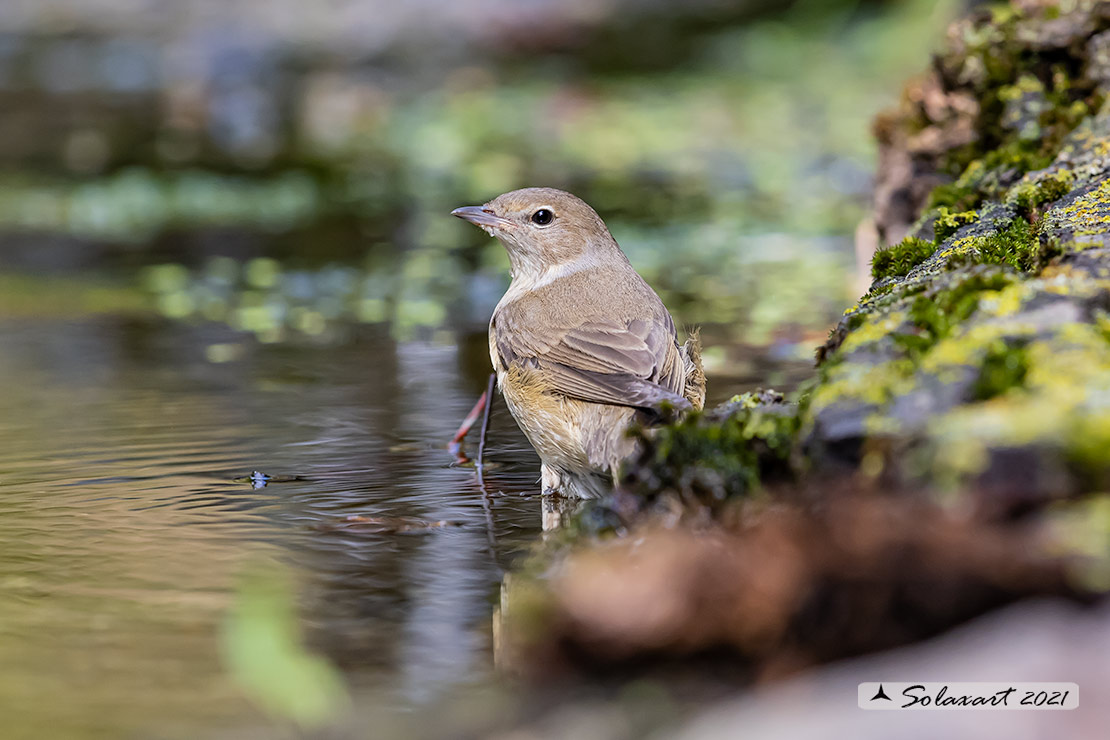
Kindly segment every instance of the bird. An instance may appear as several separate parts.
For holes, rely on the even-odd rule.
[[[489,352],[499,388],[509,410],[540,458],[542,492],[573,498],[598,498],[611,491],[622,461],[637,450],[637,442],[626,433],[633,421],[647,426],[660,420],[665,406],[679,412],[703,408],[706,389],[698,331],[692,331],[683,345],[678,342],[675,323],[659,296],[636,271],[595,210],[573,194],[555,188],[531,187],[505,193],[480,206],[463,206],[450,212],[498,238],[509,255],[511,284],[494,309],[489,324]]]

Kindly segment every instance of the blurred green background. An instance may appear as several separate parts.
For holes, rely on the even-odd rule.
[[[853,298],[851,234],[865,213],[874,158],[869,119],[894,100],[905,77],[922,67],[954,2],[701,0],[679,4],[634,0],[585,3],[565,0],[381,3],[368,0],[309,5],[290,2],[99,2],[9,3],[0,12],[0,236],[6,273],[77,278],[62,290],[68,296],[100,279],[137,289],[166,317],[226,322],[270,342],[297,334],[336,339],[344,322],[388,322],[399,339],[446,329],[479,331],[506,281],[506,261],[498,244],[446,215],[455,205],[479,203],[516,186],[547,185],[571,189],[596,207],[631,257],[683,323],[718,326],[721,340],[764,345],[779,340],[795,355]],[[37,300],[40,284],[11,282],[4,304]],[[136,307],[135,300],[98,293],[87,298],[90,308]]]

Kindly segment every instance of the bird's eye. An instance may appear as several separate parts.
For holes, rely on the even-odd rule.
[[[542,208],[532,214],[531,219],[532,222],[538,225],[543,226],[550,224],[554,218],[554,214],[550,209]]]

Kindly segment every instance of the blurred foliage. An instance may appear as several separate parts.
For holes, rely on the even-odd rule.
[[[846,232],[854,227],[869,188],[872,154],[868,122],[930,48],[950,5],[912,0],[879,11],[855,12],[857,3],[799,3],[783,16],[708,34],[697,57],[686,66],[658,74],[579,78],[564,73],[525,74],[475,68],[460,69],[445,80],[444,89],[387,112],[379,122],[377,142],[410,166],[418,202],[435,202],[440,191],[469,193],[484,199],[517,184],[554,180],[580,192],[603,213],[659,223],[726,220],[743,233],[787,229],[794,233]],[[357,154],[361,141],[353,127],[345,150]]]
[[[381,262],[370,257],[356,265],[332,263],[319,268],[291,268],[274,259],[261,257],[242,263],[227,257],[213,257],[195,271],[173,262],[145,268],[142,284],[159,313],[169,318],[222,322],[270,343],[298,336],[328,341],[341,337],[350,323],[387,323],[399,339],[426,338],[445,328],[464,331],[481,329],[507,280],[507,270],[486,268],[467,273],[461,264],[450,270],[424,252],[400,258],[397,273],[382,269]],[[766,246],[741,249],[723,242],[713,243],[710,229],[684,230],[688,239],[691,233],[703,234],[706,248],[691,253],[680,264],[661,262],[655,244],[666,241],[669,229],[658,236],[624,240],[624,247],[643,275],[654,285],[681,325],[705,325],[717,339],[763,345],[783,342],[788,355],[810,353],[809,345],[847,299],[846,260],[818,241],[768,237]]]
[[[229,671],[238,685],[270,715],[308,728],[319,727],[334,721],[348,702],[344,681],[337,669],[320,656],[307,653],[300,640],[292,587],[281,573],[257,568],[244,576],[239,588],[236,601],[229,614],[223,631],[223,654]]]
[[[25,275],[0,274],[0,314],[7,317],[24,316],[59,318],[75,318],[101,314],[125,315],[150,313],[152,303],[149,296],[134,286],[85,278],[55,278],[48,280]]]
[[[80,181],[51,179],[21,175],[0,179],[0,224],[12,229],[66,233],[77,237],[127,243],[147,243],[167,228],[201,229],[223,226],[237,226],[279,232],[315,218],[321,208],[319,191],[312,179],[302,172],[290,171],[271,178],[253,178],[193,170],[157,174],[145,169],[128,169],[92,180]]]
[[[148,253],[147,263],[175,262],[188,269],[156,268],[144,278],[164,316],[224,321],[273,342],[297,332],[325,338],[343,321],[389,321],[400,339],[448,326],[479,329],[506,282],[507,261],[499,244],[446,214],[452,208],[528,184],[547,184],[571,189],[596,207],[644,276],[657,287],[681,323],[718,324],[732,341],[802,343],[835,319],[851,294],[851,232],[863,215],[874,158],[867,123],[931,47],[954,3],[911,1],[881,3],[799,1],[779,11],[725,13],[727,23],[667,23],[667,10],[639,19],[660,34],[660,53],[673,46],[672,66],[650,70],[592,48],[639,28],[635,8],[573,50],[475,54],[428,77],[415,56],[368,64],[300,59],[290,52],[215,56],[243,89],[213,79],[195,88],[157,74],[100,102],[116,106],[105,116],[81,115],[88,90],[64,86],[22,95],[47,95],[46,107],[77,122],[44,130],[43,141],[56,137],[61,166],[28,163],[0,177],[0,229],[119,244],[121,254]],[[97,40],[59,47],[47,37],[39,41],[45,59],[97,53]],[[274,281],[262,286],[245,277],[257,258],[276,259]],[[181,234],[217,233],[198,248]],[[230,113],[240,116],[236,137],[226,133]],[[239,233],[262,234],[245,249]]]

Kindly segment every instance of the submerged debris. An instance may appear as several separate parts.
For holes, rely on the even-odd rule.
[[[446,528],[461,527],[463,523],[444,520],[429,520],[416,517],[396,516],[382,516],[350,515],[338,520],[319,525],[320,529],[330,531],[354,531],[367,534],[383,534],[414,533]]]
[[[302,476],[292,475],[269,475],[255,469],[250,475],[234,478],[232,482],[241,483],[250,483],[253,488],[258,489],[266,487],[270,483],[283,483],[303,480]]]

